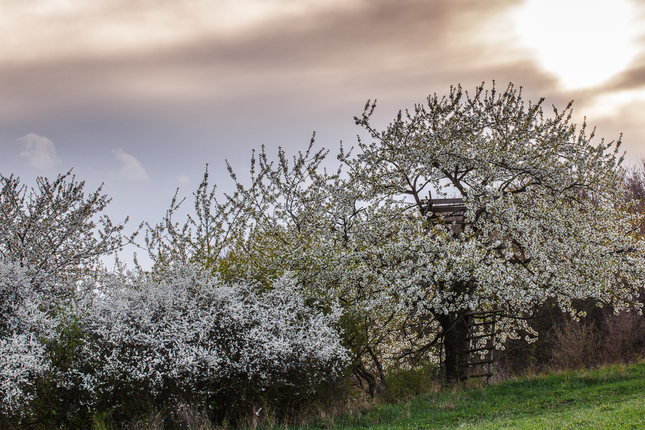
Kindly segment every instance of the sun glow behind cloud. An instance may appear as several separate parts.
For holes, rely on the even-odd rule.
[[[628,67],[638,53],[635,41],[639,35],[639,28],[634,7],[626,0],[619,0],[590,2],[586,0],[528,0],[515,12],[514,21],[520,43],[533,51],[543,68],[556,75],[564,89],[570,90],[597,86]]]
[[[628,90],[603,94],[594,99],[594,103],[587,109],[586,113],[591,116],[606,117],[614,115],[617,109],[622,106],[639,105],[645,105],[645,89],[641,89],[639,90]]]

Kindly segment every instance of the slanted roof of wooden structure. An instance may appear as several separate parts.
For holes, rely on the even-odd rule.
[[[431,207],[431,211],[435,213],[445,213],[464,212],[466,209],[464,201],[462,198],[447,198],[445,199],[431,199],[430,202]]]
[[[431,197],[426,201],[428,206],[427,211],[427,216],[431,217],[441,217],[445,222],[452,223],[459,225],[464,223],[466,208],[463,198],[455,198],[433,199]]]

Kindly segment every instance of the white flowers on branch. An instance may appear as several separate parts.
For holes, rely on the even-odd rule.
[[[29,415],[29,402],[35,399],[36,380],[45,378],[69,395],[79,403],[72,409],[78,413],[92,413],[97,407],[124,408],[129,404],[179,406],[181,402],[218,400],[218,406],[225,409],[261,401],[263,395],[275,397],[312,394],[316,387],[341,375],[348,359],[338,329],[339,309],[334,306],[325,308],[306,303],[288,275],[274,281],[270,290],[262,293],[252,286],[242,284],[226,285],[207,272],[186,265],[167,272],[168,277],[160,284],[145,274],[106,274],[77,297],[74,304],[58,310],[60,317],[47,318],[38,308],[39,301],[23,270],[12,265],[0,264],[0,293],[3,299],[0,320],[0,416]],[[72,352],[64,366],[56,356],[57,347]]]
[[[5,415],[11,416],[26,408],[36,395],[36,381],[45,375],[50,366],[45,353],[45,347],[41,341],[43,336],[50,332],[51,322],[39,308],[40,301],[34,292],[22,269],[12,264],[7,264],[0,261],[0,416]]]
[[[60,174],[52,181],[44,177],[36,178],[36,187],[30,189],[20,182],[20,178],[11,175],[7,177],[0,174],[0,257],[6,262],[13,262],[25,268],[30,277],[48,285],[54,280],[70,283],[88,276],[99,266],[100,257],[119,250],[136,235],[126,238],[122,234],[127,219],[115,225],[108,216],[101,213],[110,202],[108,195],[101,194],[103,186],[86,196],[84,191],[85,181],[77,181],[70,171],[65,174]],[[70,291],[57,291],[59,295]]]
[[[254,288],[244,284],[225,285],[208,273],[190,266],[184,266],[169,273],[164,281],[158,283],[144,277],[135,280],[132,286],[125,285],[121,277],[114,277],[112,283],[103,284],[102,292],[94,296],[88,312],[83,318],[84,331],[89,338],[84,353],[88,358],[96,361],[95,390],[108,391],[118,388],[149,393],[155,396],[169,396],[172,400],[209,397],[227,393],[233,397],[253,394],[253,389],[259,392],[287,388],[294,395],[299,391],[304,394],[309,388],[339,375],[346,360],[346,353],[340,343],[339,332],[335,329],[340,313],[338,308],[323,310],[307,306],[302,295],[294,287],[294,282],[288,275],[274,282],[270,290],[261,294]]]
[[[182,230],[167,221],[149,232],[158,268],[166,266],[173,250],[179,260],[191,260],[233,279],[258,281],[290,271],[307,294],[320,299],[338,299],[344,308],[345,341],[352,351],[354,368],[369,381],[369,372],[383,374],[391,367],[429,357],[433,363],[443,359],[449,380],[464,376],[455,372],[467,339],[466,314],[471,311],[502,310],[506,317],[498,325],[498,347],[505,339],[535,334],[525,320],[535,308],[549,300],[576,317],[576,302],[589,299],[620,309],[638,305],[635,298],[645,283],[645,248],[633,231],[640,218],[623,210],[619,142],[592,143],[593,134],[571,123],[571,105],[545,118],[541,102],[525,104],[520,91],[510,84],[503,93],[480,86],[471,95],[456,86],[447,97],[429,96],[427,104],[399,114],[383,132],[371,126],[372,104],[356,122],[367,130],[373,142],[359,141],[357,149],[339,152],[340,169],[330,174],[323,167],[327,151],[312,152],[312,146],[290,159],[281,149],[275,162],[268,159],[264,150],[252,157],[250,186],[236,180],[237,191],[217,206],[207,191],[207,177],[194,197],[199,221],[190,219]],[[461,197],[467,209],[460,228],[433,210],[432,200],[449,196]]]

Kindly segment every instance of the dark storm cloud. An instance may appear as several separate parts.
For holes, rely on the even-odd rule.
[[[154,111],[165,105],[169,109],[182,109],[183,103],[224,102],[247,97],[280,96],[286,100],[300,95],[337,98],[341,102],[368,92],[378,96],[405,95],[421,87],[446,89],[447,85],[459,82],[478,82],[497,73],[509,79],[522,75],[525,85],[548,86],[548,79],[529,63],[525,61],[499,66],[493,57],[504,47],[491,48],[477,41],[477,28],[501,10],[515,4],[509,1],[484,2],[474,1],[406,1],[372,1],[356,8],[322,12],[311,16],[270,21],[229,38],[218,35],[207,35],[174,47],[134,54],[95,56],[0,64],[1,96],[4,104],[3,115],[15,118],[42,110],[64,115],[66,108],[82,110],[86,114],[111,108],[136,109],[147,107]]]
[[[638,89],[645,87],[645,55],[633,62],[630,68],[622,72],[611,81],[603,90],[606,91],[627,90]]]
[[[301,127],[310,132],[359,113],[366,98],[378,98],[384,118],[393,118],[396,109],[411,107],[414,102],[423,102],[428,93],[446,94],[450,85],[459,83],[471,90],[482,82],[496,80],[499,87],[511,82],[524,87],[525,97],[531,100],[548,95],[547,103],[561,107],[574,97],[577,106],[584,109],[599,91],[564,92],[558,88],[556,78],[543,70],[514,40],[507,12],[521,4],[521,0],[496,0],[483,2],[478,0],[365,0],[351,7],[316,9],[310,14],[282,15],[230,32],[201,31],[198,27],[192,36],[176,43],[166,43],[140,50],[126,49],[103,54],[83,52],[62,56],[0,62],[0,124],[6,130],[15,130],[15,138],[32,131],[32,124],[42,124],[45,129],[65,128],[86,129],[88,133],[119,136],[153,134],[157,145],[170,145],[184,134],[198,142],[200,129],[207,136],[243,136],[239,131],[253,126],[265,133],[281,133],[302,119]],[[112,5],[105,18],[137,23],[156,2],[139,1],[134,4],[123,2]],[[623,76],[620,86],[635,85],[642,77],[642,69],[634,68]],[[102,19],[97,9],[89,19]],[[84,37],[70,30],[69,38]],[[178,8],[171,2],[162,7]]]

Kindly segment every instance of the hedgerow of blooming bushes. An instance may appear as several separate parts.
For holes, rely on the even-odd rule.
[[[35,294],[24,276],[23,271],[13,265],[0,263],[0,414],[5,415],[14,415],[19,413],[25,404],[29,404],[35,397],[35,382],[37,378],[48,370],[48,364],[45,358],[45,349],[43,343],[39,339],[39,335],[46,333],[49,329],[46,316],[40,311],[39,306],[40,299]]]
[[[274,281],[270,288],[261,294],[253,285],[226,285],[205,271],[186,266],[168,272],[164,281],[155,281],[145,274],[109,274],[78,292],[76,300],[64,308],[54,306],[48,316],[49,325],[40,322],[44,317],[34,296],[29,294],[31,286],[16,267],[0,263],[0,293],[3,299],[2,318],[0,389],[3,416],[27,419],[42,413],[43,405],[38,399],[38,387],[68,399],[68,415],[85,415],[108,410],[126,419],[147,407],[171,409],[185,404],[200,405],[220,416],[245,409],[310,397],[321,384],[340,375],[348,359],[336,327],[341,313],[337,306],[306,302],[288,275]]]

